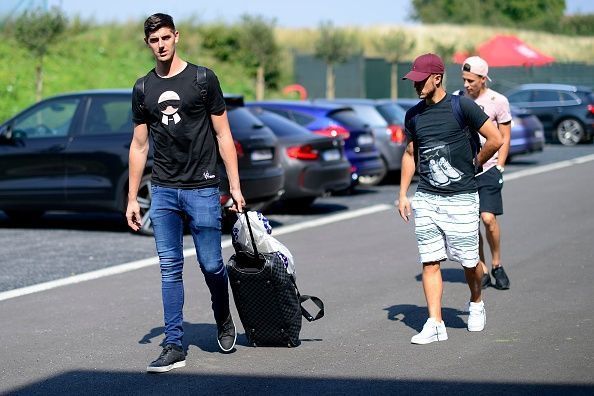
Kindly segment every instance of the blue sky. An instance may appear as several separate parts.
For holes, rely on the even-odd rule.
[[[101,0],[97,1],[79,0],[47,0],[49,4],[59,5],[70,16],[78,15],[86,19],[92,18],[98,22],[135,20],[143,18],[155,12],[163,12],[171,14],[176,21],[195,16],[200,21],[222,20],[228,22],[233,22],[242,14],[262,15],[268,18],[275,18],[279,27],[315,27],[323,20],[331,20],[336,25],[352,25],[397,24],[412,23],[409,18],[411,0],[367,0],[361,1],[337,0],[227,0],[223,1],[177,0]],[[566,0],[568,13],[594,13],[594,0]]]

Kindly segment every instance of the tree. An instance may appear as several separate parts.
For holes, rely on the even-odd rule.
[[[412,0],[413,9],[412,18],[427,23],[482,24],[488,26],[508,26],[551,31],[559,31],[559,22],[563,16],[566,5],[564,0]]]
[[[216,23],[200,25],[198,30],[202,38],[202,47],[212,52],[213,56],[224,62],[233,60],[240,49],[239,39],[240,35],[236,26],[229,26],[217,21]]]
[[[412,51],[416,44],[415,38],[408,38],[406,34],[401,30],[400,30],[390,32],[373,42],[373,44],[376,49],[390,65],[391,69],[391,86],[391,99],[393,100],[397,99],[398,95],[397,87],[398,85],[398,63]]]
[[[359,51],[359,45],[355,37],[345,30],[334,27],[331,21],[321,22],[319,28],[319,36],[315,44],[315,56],[323,60],[327,67],[326,78],[326,95],[327,99],[334,99],[335,95],[335,84],[334,65],[346,62],[348,58]]]
[[[18,43],[22,43],[36,60],[35,70],[36,72],[36,97],[37,101],[41,100],[43,88],[43,61],[51,46],[56,42],[60,35],[65,29],[67,25],[67,20],[59,8],[53,8],[49,11],[39,8],[26,11],[14,21],[14,31],[15,37]]]
[[[433,40],[432,41],[434,48],[434,53],[440,56],[443,60],[445,62],[451,61],[451,57],[452,58],[456,51],[456,45],[453,43],[450,44]]]
[[[256,74],[256,100],[260,100],[264,99],[264,95],[266,83],[266,72],[278,74],[279,64],[280,60],[279,55],[279,48],[276,42],[274,32],[275,24],[275,20],[267,20],[261,16],[242,15],[239,27],[239,46],[241,50],[241,58],[244,64],[250,68],[255,68]]]

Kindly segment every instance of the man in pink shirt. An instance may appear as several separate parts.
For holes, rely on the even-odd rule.
[[[500,229],[496,216],[503,214],[502,192],[504,167],[508,154],[510,145],[511,125],[512,118],[508,100],[501,94],[487,87],[488,73],[488,65],[486,61],[476,55],[465,59],[462,68],[462,76],[464,83],[464,94],[475,101],[489,117],[499,130],[503,138],[503,145],[483,166],[483,172],[476,176],[477,180],[480,203],[480,213],[485,229],[486,238],[492,254],[492,273],[494,280],[493,287],[502,290],[509,289],[510,282],[501,263],[500,238]],[[491,280],[485,263],[484,244],[479,230],[479,250],[480,260],[484,273],[482,280],[482,287],[485,288],[491,285]],[[482,144],[485,140],[481,135]]]

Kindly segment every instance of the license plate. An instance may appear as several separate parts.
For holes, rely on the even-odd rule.
[[[542,130],[535,130],[534,132],[534,136],[537,138],[543,138],[544,136],[544,134]]]
[[[252,161],[262,161],[269,160],[273,159],[273,154],[271,150],[269,149],[262,149],[258,150],[255,150],[251,152],[251,157],[250,157]]]
[[[331,149],[322,152],[322,157],[324,161],[335,161],[340,159],[341,158],[340,151],[337,149]]]
[[[373,143],[373,137],[370,135],[364,134],[366,135],[361,135],[357,138],[357,142],[359,146],[372,145]]]

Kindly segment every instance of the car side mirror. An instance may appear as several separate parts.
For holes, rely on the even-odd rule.
[[[27,137],[26,132],[18,130],[13,130],[12,124],[8,124],[3,126],[0,130],[0,145],[7,145],[20,146],[24,145],[24,141]]]
[[[10,125],[5,125],[0,128],[0,144],[8,144],[12,139],[12,129]]]

